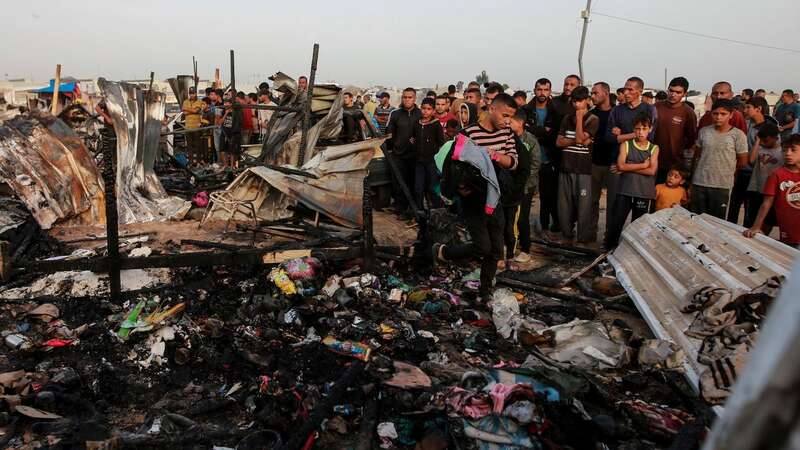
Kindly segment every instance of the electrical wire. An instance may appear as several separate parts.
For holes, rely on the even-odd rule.
[[[744,41],[732,39],[701,33],[674,28],[645,22],[637,20],[607,14],[594,11],[591,11],[591,15],[596,15],[622,21],[641,25],[668,31],[676,32],[694,36],[739,44],[756,47],[800,54],[800,50]]]

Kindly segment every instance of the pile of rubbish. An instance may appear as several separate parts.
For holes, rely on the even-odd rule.
[[[535,270],[503,273],[490,303],[477,302],[478,272],[469,266],[428,274],[414,263],[382,265],[372,273],[363,272],[360,259],[331,263],[307,256],[263,266],[172,269],[158,282],[137,286],[112,302],[82,271],[45,282],[46,292],[0,287],[0,328],[5,348],[0,359],[0,442],[3,448],[131,448],[425,448],[665,448],[677,439],[696,443],[711,420],[710,408],[699,399],[681,372],[684,356],[674,344],[654,338],[628,301],[604,261],[578,279],[595,293],[591,298],[565,289],[561,300],[526,289],[510,289],[501,285],[550,285],[554,291],[563,278],[590,262],[592,257],[556,252],[540,257],[549,263]],[[125,250],[139,256],[148,250],[141,246]]]

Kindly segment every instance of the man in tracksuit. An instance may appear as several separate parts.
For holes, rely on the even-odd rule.
[[[386,131],[392,137],[386,141],[388,151],[389,150],[398,166],[400,177],[409,189],[414,189],[414,176],[416,161],[413,145],[411,141],[415,124],[420,120],[421,114],[420,110],[416,105],[416,90],[409,87],[403,90],[401,100],[401,107],[393,111],[389,118]],[[401,188],[398,179],[393,177],[393,194],[397,210],[410,215],[410,206]]]

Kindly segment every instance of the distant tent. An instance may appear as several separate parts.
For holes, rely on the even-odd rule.
[[[59,93],[69,98],[75,99],[76,98],[80,98],[81,94],[78,82],[76,81],[70,81],[68,82],[63,82],[59,84]],[[48,94],[52,95],[54,91],[55,81],[54,79],[51,79],[48,86],[38,89],[33,90],[32,92],[40,94]]]

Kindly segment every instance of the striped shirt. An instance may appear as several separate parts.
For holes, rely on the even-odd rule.
[[[563,154],[561,164],[561,171],[566,173],[587,174],[592,174],[592,144],[586,145],[574,143],[562,149]],[[563,118],[559,133],[560,135],[568,139],[575,139],[576,116],[574,113]],[[589,134],[593,139],[596,134],[599,126],[599,118],[589,112],[584,118],[583,124],[584,132]]]
[[[477,145],[481,147],[492,148],[498,153],[512,157],[513,163],[509,170],[516,169],[518,162],[518,158],[513,131],[509,128],[499,129],[491,132],[485,129],[477,123],[463,129],[462,133],[470,139]]]

